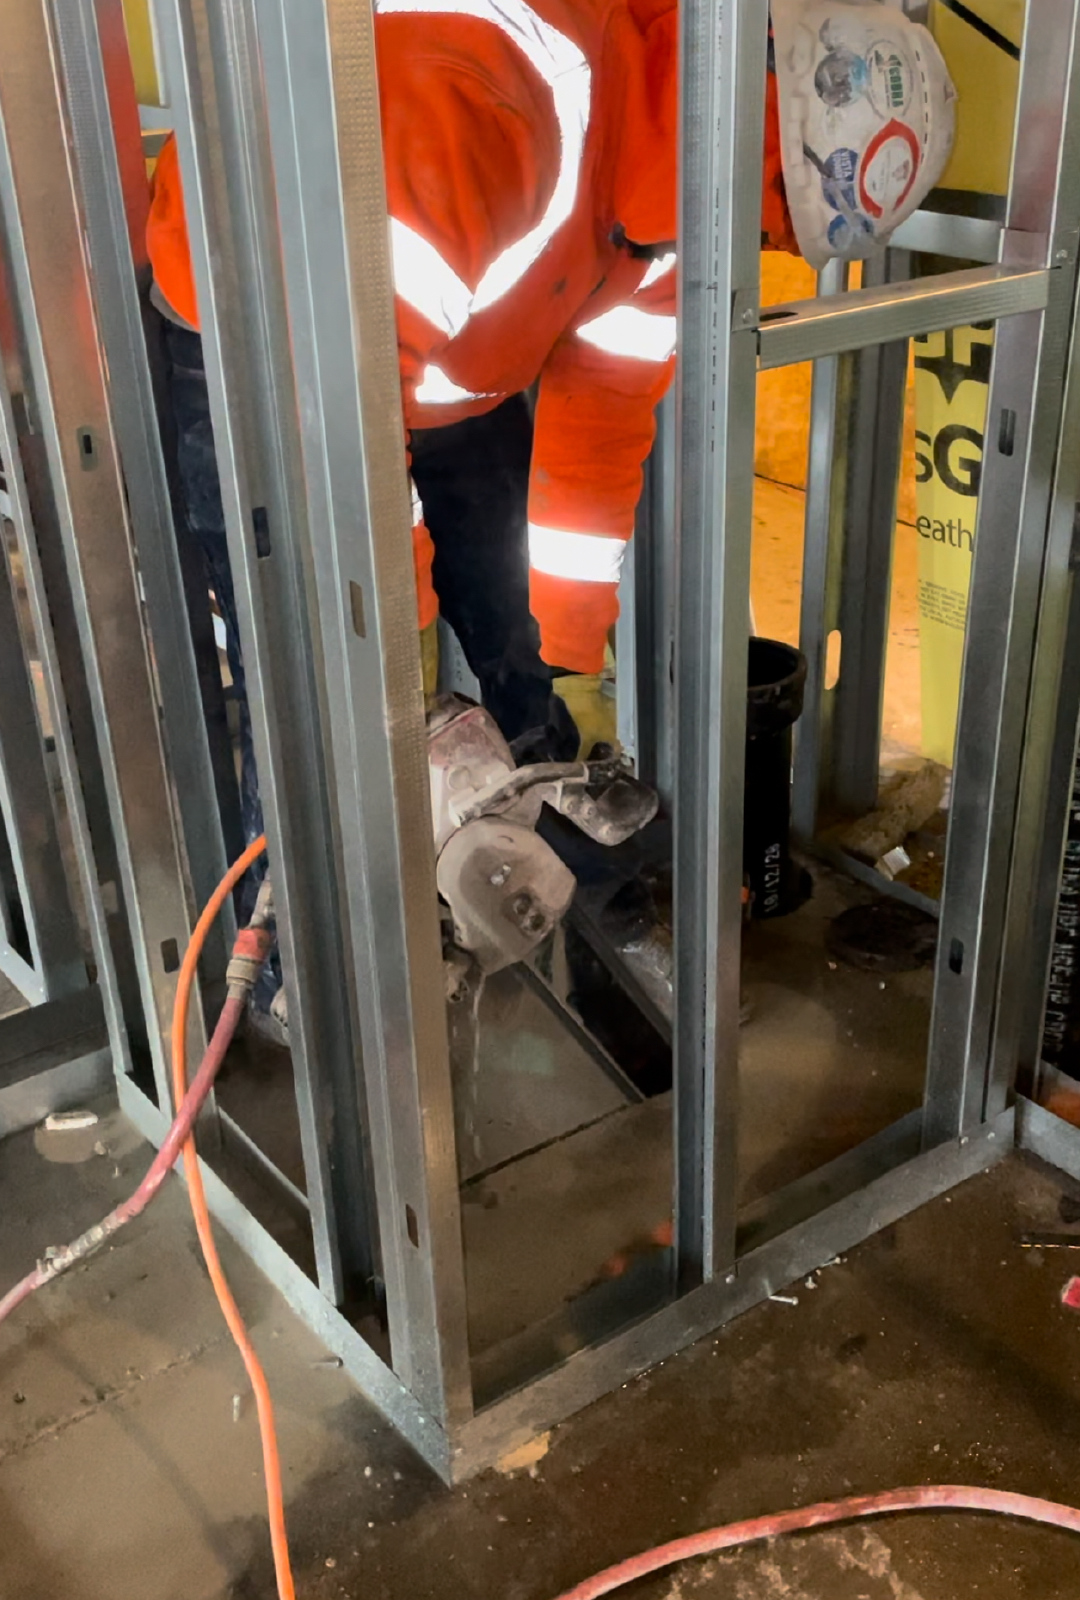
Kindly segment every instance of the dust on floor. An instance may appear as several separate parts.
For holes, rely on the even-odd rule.
[[[449,1492],[399,1443],[262,1279],[229,1248],[225,1257],[268,1367],[278,1406],[299,1594],[307,1600],[549,1600],[591,1571],[675,1534],[804,1502],[909,1483],[969,1481],[1068,1499],[1080,1481],[1080,1322],[1059,1304],[1064,1264],[1018,1248],[1023,1229],[1056,1226],[1061,1183],[1046,1171],[1016,1159],[870,1241],[789,1304],[767,1304],[554,1430],[547,1452]],[[11,1600],[252,1600],[273,1595],[263,1521],[257,1435],[238,1360],[224,1334],[199,1261],[179,1184],[105,1256],[55,1285],[0,1333],[0,1594]],[[810,1536],[682,1568],[638,1588],[639,1600],[1075,1600],[1080,1551],[1066,1536],[992,1520],[921,1516]],[[107,1156],[61,1167],[42,1160],[30,1135],[0,1145],[5,1224],[0,1240],[0,1282],[9,1283],[47,1243],[77,1230],[138,1178],[148,1155],[116,1122],[103,1125]]]

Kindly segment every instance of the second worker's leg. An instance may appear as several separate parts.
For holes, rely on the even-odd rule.
[[[170,324],[165,329],[170,397],[176,429],[177,470],[185,521],[180,535],[196,542],[201,552],[208,588],[213,590],[224,627],[228,660],[239,717],[241,763],[240,784],[242,823],[246,840],[249,844],[264,830],[262,818],[233,584],[228,551],[201,342],[197,334]],[[261,879],[264,868],[259,864],[253,876]]]

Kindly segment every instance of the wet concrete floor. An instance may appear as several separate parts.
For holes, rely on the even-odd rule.
[[[532,1469],[490,1473],[449,1492],[393,1436],[259,1275],[227,1246],[225,1259],[266,1361],[279,1412],[298,1593],[313,1600],[554,1600],[570,1583],[635,1550],[705,1526],[824,1498],[912,1483],[969,1482],[1069,1499],[1080,1484],[1080,1320],[1059,1304],[1069,1260],[1020,1250],[1023,1229],[1057,1227],[1073,1195],[1059,1176],[1017,1157],[901,1223],[793,1292],[799,1304],[768,1303],[563,1425]],[[262,1516],[257,1432],[241,1369],[204,1278],[180,1185],[171,1181],[154,1209],[107,1254],[50,1288],[0,1332],[0,1594],[7,1600],[259,1600],[273,1594]],[[635,1600],[1073,1600],[1080,1591],[1080,1541],[996,1520],[925,1516],[842,1529],[685,1567],[632,1590]],[[138,1179],[148,1153],[117,1118],[107,1118],[74,1161],[27,1133],[0,1144],[0,1285],[11,1283],[47,1244],[77,1232]]]

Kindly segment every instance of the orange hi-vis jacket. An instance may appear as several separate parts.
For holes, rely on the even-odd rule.
[[[404,414],[407,428],[430,428],[481,414],[539,381],[528,510],[531,602],[547,663],[581,673],[601,670],[608,631],[618,615],[617,584],[654,432],[654,408],[670,382],[674,359],[677,120],[677,20],[673,0],[376,0],[376,31]],[[157,166],[148,240],[158,290],[182,319],[198,324],[176,149],[170,141]],[[762,229],[776,248],[796,249],[781,173],[775,83],[769,77]],[[431,578],[432,547],[414,493],[415,545],[421,626],[438,614]]]

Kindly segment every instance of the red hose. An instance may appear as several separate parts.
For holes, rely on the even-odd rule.
[[[245,998],[227,998],[199,1070],[183,1100],[176,1118],[144,1178],[132,1195],[100,1222],[67,1245],[50,1251],[36,1266],[0,1300],[0,1323],[32,1293],[92,1254],[146,1208],[158,1191],[191,1133],[200,1111],[208,1096],[245,1008]]]
[[[267,1380],[228,1285],[214,1241],[194,1138],[194,1127],[246,1005],[246,997],[268,952],[269,936],[261,925],[239,931],[227,975],[230,994],[194,1081],[188,1087],[186,1056],[187,1015],[198,963],[208,931],[236,883],[267,846],[265,836],[258,837],[230,867],[200,915],[180,969],[174,1005],[172,1035],[173,1099],[181,1107],[148,1173],[131,1198],[69,1246],[53,1251],[0,1301],[0,1322],[34,1291],[91,1254],[148,1205],[182,1150],[194,1221],[213,1287],[252,1384],[257,1408],[267,1495],[272,1548],[279,1600],[294,1600],[295,1592],[285,1524],[283,1492],[274,1413]]]
[[[557,1600],[596,1600],[679,1561],[710,1555],[783,1535],[862,1518],[918,1510],[988,1512],[1040,1523],[1080,1534],[1080,1510],[1041,1499],[989,1489],[948,1486],[903,1489],[826,1503],[716,1528],[667,1543],[607,1569],[560,1596]]]

